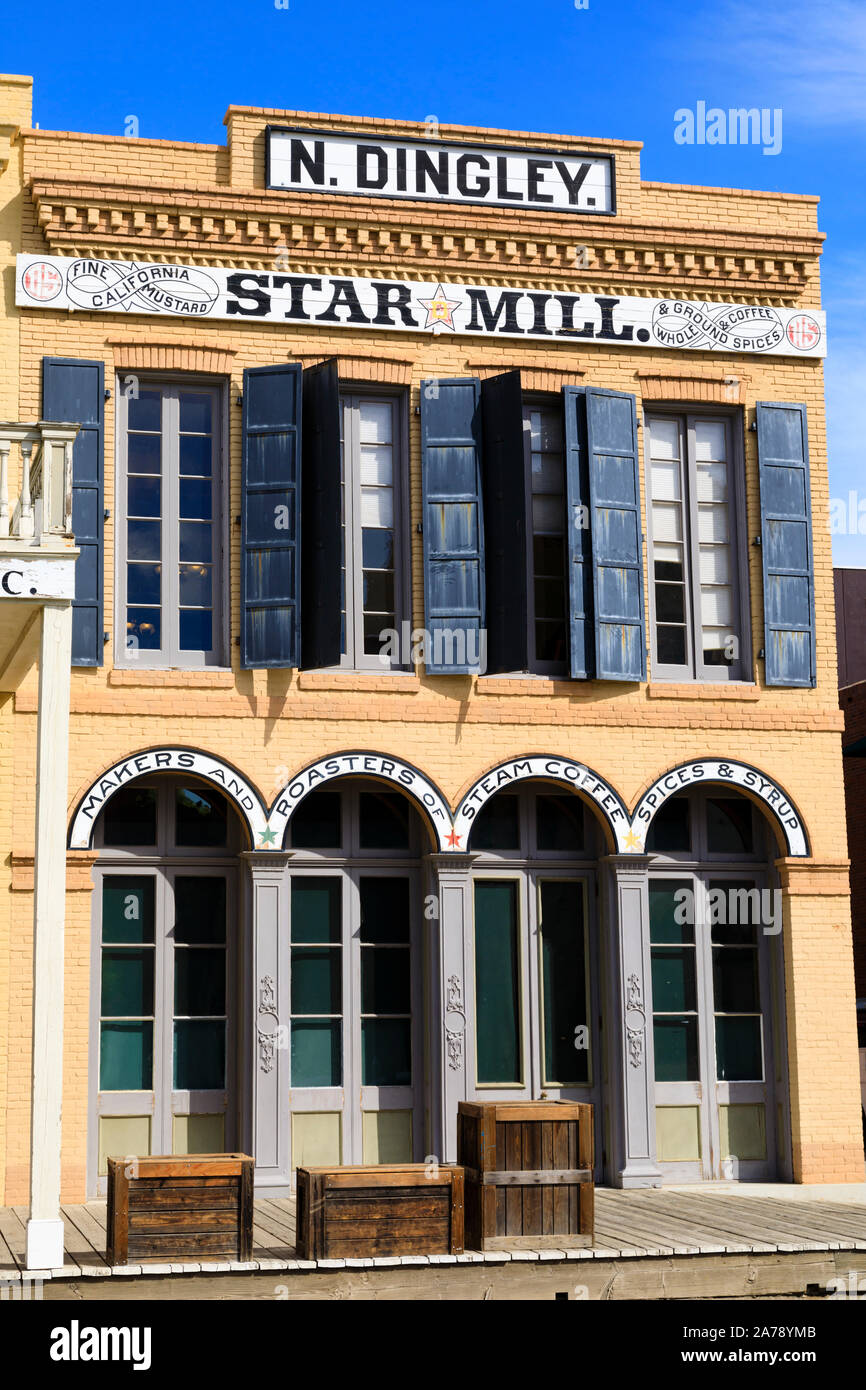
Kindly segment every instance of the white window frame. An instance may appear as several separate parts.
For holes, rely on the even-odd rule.
[[[127,645],[126,623],[127,603],[127,507],[128,373],[117,374],[116,383],[115,586],[115,666],[129,669],[162,670],[228,669],[230,602],[227,558],[229,554],[226,443],[228,439],[227,394],[224,381],[214,377],[136,376],[135,390],[158,390],[163,393],[162,416],[161,561],[162,571],[161,606],[164,645],[158,650],[132,649]],[[210,651],[180,650],[178,640],[179,587],[177,573],[179,549],[178,511],[179,481],[176,424],[171,434],[167,433],[167,401],[176,400],[180,390],[211,394],[213,399],[213,462],[212,485],[213,513],[213,647]]]
[[[553,678],[563,678],[569,675],[568,645],[570,624],[569,611],[569,581],[567,513],[567,482],[566,475],[567,453],[565,445],[565,417],[562,400],[558,397],[525,395],[522,400],[524,461],[526,537],[526,586],[528,638],[527,655],[528,673]],[[566,644],[566,652],[561,662],[540,660],[536,653],[536,633],[534,543],[531,461],[531,432],[529,415],[534,409],[558,415],[562,439],[561,455],[563,484],[562,505],[563,572],[565,609],[563,618]]]
[[[744,469],[741,430],[735,427],[742,417],[736,412],[670,404],[645,408],[643,421],[649,604],[651,631],[651,680],[685,683],[752,682],[748,566],[745,548],[746,526],[744,490]],[[738,631],[739,658],[731,664],[709,665],[703,661],[698,645],[701,631],[698,525],[694,425],[700,419],[725,424],[730,494],[728,509],[731,564],[732,607]],[[650,435],[652,419],[677,420],[681,442],[680,484],[683,509],[686,607],[686,660],[684,664],[663,663],[658,660],[655,594]]]
[[[409,525],[408,483],[406,473],[408,449],[405,393],[367,390],[348,383],[341,387],[339,398],[341,445],[341,464],[345,546],[343,558],[346,576],[345,612],[346,616],[346,650],[341,656],[339,669],[386,673],[390,670],[404,672],[411,669],[409,654],[401,651],[398,660],[364,652],[363,614],[363,582],[360,459],[360,408],[363,403],[386,404],[392,411],[392,460],[395,628],[402,637],[403,621],[411,620],[408,529]]]

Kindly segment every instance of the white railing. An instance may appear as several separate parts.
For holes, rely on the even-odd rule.
[[[72,538],[72,449],[79,425],[70,423],[55,423],[40,421],[30,424],[0,422],[0,543],[8,538],[35,546],[51,537]],[[10,487],[13,495],[10,507]]]

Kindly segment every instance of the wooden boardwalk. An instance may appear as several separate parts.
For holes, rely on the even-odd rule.
[[[410,1257],[356,1261],[299,1261],[295,1252],[295,1202],[289,1199],[256,1199],[252,1262],[190,1262],[109,1267],[105,1261],[106,1207],[104,1200],[63,1207],[66,1233],[64,1266],[42,1274],[53,1280],[127,1279],[134,1276],[331,1271],[342,1268],[374,1270],[399,1264],[430,1265],[469,1263],[503,1264],[512,1261],[614,1261],[676,1257],[773,1256],[820,1252],[866,1252],[866,1193],[858,1189],[859,1200],[840,1200],[836,1190],[831,1198],[783,1195],[786,1188],[773,1184],[764,1189],[751,1187],[747,1196],[732,1190],[716,1191],[703,1186],[662,1190],[632,1190],[596,1189],[596,1239],[590,1248],[568,1251],[529,1251],[451,1256]],[[0,1281],[20,1282],[24,1269],[26,1207],[0,1208]]]

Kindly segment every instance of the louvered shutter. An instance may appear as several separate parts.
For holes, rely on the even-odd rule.
[[[294,362],[244,370],[243,400],[241,591],[241,666],[297,668],[300,651],[299,613],[300,467],[302,367]]]
[[[814,575],[806,404],[758,401],[756,411],[762,521],[761,528],[764,598],[764,622],[765,680],[768,685],[808,687],[816,684]]]
[[[586,430],[586,388],[568,385],[563,387],[566,494],[566,557],[568,569],[569,636],[569,670],[572,678],[585,679],[591,676],[594,668],[595,650],[592,622],[592,597],[593,577]]]
[[[487,671],[491,673],[528,670],[527,545],[526,486],[523,429],[523,413],[520,371],[512,371],[484,381],[481,387],[483,438],[482,466],[486,611],[487,615]]]
[[[592,535],[596,678],[604,680],[640,681],[646,678],[646,665],[640,498],[635,397],[628,394],[589,387],[585,388],[587,427],[587,456]]]
[[[426,667],[429,674],[469,673],[485,663],[482,642],[485,607],[483,528],[480,461],[481,439],[480,404],[480,382],[474,378],[424,380],[421,384],[421,422],[424,572],[426,628],[430,638]]]
[[[104,367],[101,361],[44,357],[42,364],[42,417],[45,421],[78,423],[80,427],[73,448],[72,525],[79,554],[75,566],[75,592],[72,621],[72,665],[97,666],[102,664],[104,647],[103,624],[103,548],[104,504],[103,495]]]

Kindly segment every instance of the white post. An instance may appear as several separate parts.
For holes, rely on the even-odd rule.
[[[0,441],[0,537],[8,537],[9,532],[8,464],[11,446],[11,441],[4,439]]]
[[[31,1153],[31,1201],[26,1233],[26,1263],[28,1269],[50,1269],[63,1266],[64,1228],[60,1208],[62,1071],[63,1067],[64,937],[66,866],[66,832],[72,609],[68,603],[46,603],[43,609],[39,669],[36,794]]]
[[[18,535],[22,538],[30,538],[34,534],[30,470],[33,445],[31,440],[22,440],[20,445],[22,458],[22,473]]]

